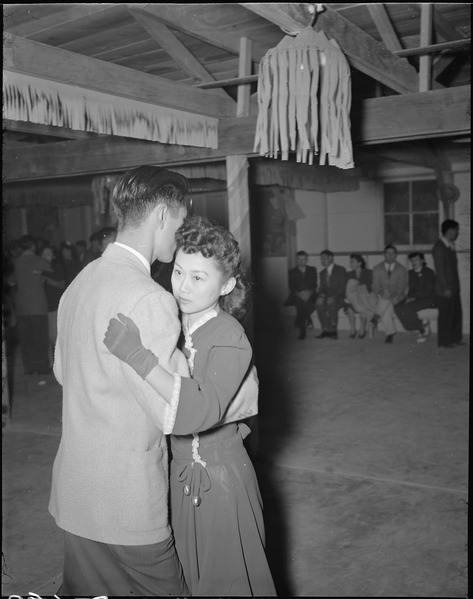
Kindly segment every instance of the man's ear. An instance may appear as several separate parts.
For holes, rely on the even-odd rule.
[[[164,226],[168,213],[168,207],[164,204],[158,204],[153,210],[156,221],[157,226],[162,229]]]
[[[234,277],[230,277],[227,281],[222,287],[220,295],[222,295],[220,296],[226,295],[232,292],[236,284],[236,278]]]

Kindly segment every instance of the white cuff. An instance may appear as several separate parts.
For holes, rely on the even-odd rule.
[[[173,393],[170,404],[167,404],[164,414],[164,419],[163,430],[164,434],[171,434],[174,427],[175,422],[176,418],[180,395],[181,385],[181,377],[178,373],[174,373],[174,384]]]

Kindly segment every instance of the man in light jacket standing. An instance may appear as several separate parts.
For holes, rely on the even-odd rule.
[[[55,351],[54,373],[63,390],[63,428],[60,446],[55,460],[49,509],[59,527],[65,531],[65,552],[63,582],[58,595],[93,596],[181,596],[189,593],[176,552],[168,515],[168,461],[166,435],[172,432],[178,409],[180,377],[176,375],[173,399],[169,404],[144,380],[158,358],[163,367],[178,375],[189,376],[186,358],[176,347],[181,330],[177,305],[172,295],[151,278],[150,265],[156,260],[166,263],[173,260],[176,231],[186,216],[187,181],[183,176],[158,167],[144,166],[128,172],[117,182],[112,201],[118,218],[118,235],[115,243],[109,244],[102,256],[85,267],[73,281],[61,298],[58,313],[58,336]],[[109,352],[103,341],[110,319],[118,313],[128,314],[140,328],[143,343],[155,354],[154,361],[141,360],[136,372]]]
[[[373,277],[372,290],[375,294],[377,298],[376,309],[375,314],[371,322],[376,327],[379,321],[383,324],[385,335],[385,343],[392,343],[396,330],[394,323],[395,314],[394,307],[406,297],[408,289],[408,270],[397,261],[397,250],[395,246],[391,245],[386,245],[384,252],[385,260],[373,268]]]

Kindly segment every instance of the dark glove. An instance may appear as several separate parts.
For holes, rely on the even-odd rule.
[[[142,344],[139,330],[131,318],[125,316],[119,312],[118,316],[119,320],[115,318],[111,319],[104,339],[104,343],[111,353],[128,364],[144,379],[159,362],[158,358],[149,350],[144,348]]]

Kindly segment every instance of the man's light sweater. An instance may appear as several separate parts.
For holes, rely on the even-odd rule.
[[[188,367],[183,354],[176,348],[180,332],[177,306],[174,298],[153,280],[143,263],[126,249],[110,244],[101,257],[88,265],[74,280],[61,298],[58,314],[58,336],[55,354],[54,373],[63,390],[63,429],[61,442],[54,465],[51,497],[49,508],[59,527],[76,535],[101,542],[126,545],[143,545],[159,542],[169,537],[168,504],[168,460],[165,434],[172,431],[177,407],[180,377],[176,377],[175,391],[171,407],[128,365],[111,354],[103,343],[109,320],[120,312],[132,318],[140,330],[143,345],[153,351],[165,369],[188,377]]]

